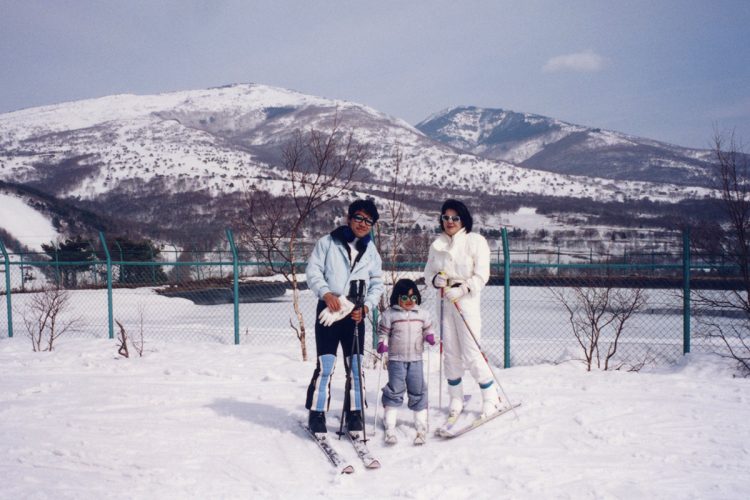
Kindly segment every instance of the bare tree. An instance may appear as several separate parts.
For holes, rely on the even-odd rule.
[[[128,337],[125,328],[119,320],[114,320],[119,329],[118,336],[118,354],[126,358],[129,358],[128,341]]]
[[[745,153],[742,143],[735,138],[734,133],[727,135],[716,132],[713,141],[713,147],[716,158],[716,187],[720,191],[727,218],[715,235],[714,244],[730,262],[736,266],[740,279],[740,285],[738,289],[719,291],[698,290],[694,292],[694,311],[696,320],[700,326],[700,334],[710,341],[716,341],[714,346],[718,354],[736,360],[745,374],[750,374],[750,166],[749,155]]]
[[[641,288],[621,289],[608,286],[598,287],[583,287],[578,286],[566,288],[550,288],[551,292],[567,311],[574,335],[583,353],[588,372],[595,364],[596,368],[607,370],[613,367],[610,364],[617,352],[618,346],[625,324],[635,312],[642,308],[646,300],[645,294]],[[613,368],[619,369],[622,365]]]
[[[124,326],[119,320],[115,320],[119,330],[118,335],[118,354],[128,359],[130,352],[129,345],[134,348],[139,357],[143,357],[144,347],[144,309],[143,304],[140,304],[138,308],[139,315],[138,326],[138,331],[135,337],[129,335]]]
[[[300,306],[299,263],[303,255],[302,243],[312,217],[320,208],[338,198],[351,187],[355,176],[362,166],[367,156],[367,146],[355,141],[352,132],[344,133],[339,128],[338,118],[336,118],[330,131],[311,130],[305,134],[299,130],[283,150],[282,165],[288,176],[288,188],[278,197],[251,187],[246,192],[248,215],[241,222],[240,242],[249,247],[264,259],[274,273],[281,274],[290,285],[292,289],[294,317],[290,319],[290,325],[299,340],[303,360],[307,360],[305,321]]]
[[[416,250],[415,242],[422,242],[424,238],[416,237],[412,234],[409,216],[409,207],[406,202],[413,168],[404,168],[402,152],[397,147],[392,156],[392,161],[386,170],[389,176],[386,186],[386,194],[381,212],[380,221],[376,229],[378,250],[380,254],[388,264],[386,284],[386,291],[381,297],[380,310],[387,308],[389,294],[388,288],[404,275],[404,270],[399,266],[408,252]],[[425,257],[429,243],[423,249]]]
[[[70,295],[66,290],[56,287],[44,289],[32,295],[28,305],[20,312],[28,334],[32,342],[33,352],[52,351],[56,339],[75,328],[79,320],[75,319],[62,320],[62,317],[69,305]]]

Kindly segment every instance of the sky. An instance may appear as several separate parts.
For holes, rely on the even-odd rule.
[[[150,94],[250,82],[282,87],[309,94],[361,103],[415,124],[448,107],[470,105],[539,114],[582,125],[609,129],[690,147],[709,148],[714,133],[734,131],[739,140],[750,141],[750,2],[743,0],[611,0],[538,0],[406,1],[164,0],[92,1],[70,0],[0,0],[0,113],[42,105],[123,93]]]

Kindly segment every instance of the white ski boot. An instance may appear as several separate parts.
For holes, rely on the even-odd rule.
[[[480,419],[484,419],[499,411],[501,406],[500,400],[495,385],[493,384],[485,388],[480,388],[481,395],[483,400],[481,413],[480,415]]]
[[[385,443],[389,445],[393,445],[397,443],[397,437],[395,432],[397,415],[398,411],[396,407],[385,406],[384,409]]]
[[[456,385],[448,385],[448,390],[450,398],[449,407],[449,414],[448,421],[454,423],[463,410],[464,403],[463,386],[461,382]]]
[[[447,419],[442,426],[435,430],[435,434],[438,436],[442,436],[449,432],[456,423],[463,410],[464,405],[463,388],[462,382],[456,385],[448,385],[448,390],[450,398],[449,407],[449,414]]]
[[[414,411],[414,419],[416,431],[416,436],[413,443],[415,445],[421,445],[425,444],[426,440],[427,430],[427,411],[425,408],[424,410]]]

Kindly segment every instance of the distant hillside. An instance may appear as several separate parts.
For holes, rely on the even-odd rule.
[[[367,163],[356,180],[354,192],[338,201],[343,204],[352,196],[387,194],[397,157],[401,157],[400,183],[408,184],[410,205],[432,212],[442,198],[453,196],[470,199],[477,210],[500,210],[534,200],[535,206],[569,204],[563,200],[578,200],[595,212],[597,204],[620,203],[646,207],[698,201],[714,195],[703,184],[675,174],[673,182],[625,180],[641,167],[617,163],[622,155],[586,175],[555,173],[543,155],[551,157],[557,144],[556,159],[597,138],[613,147],[627,141],[613,133],[593,131],[527,115],[509,114],[501,126],[490,127],[496,121],[474,108],[448,113],[419,125],[428,135],[401,120],[356,103],[322,98],[258,84],[239,85],[145,96],[119,95],[41,107],[0,114],[0,179],[57,199],[118,224],[118,230],[147,232],[150,237],[222,239],[224,229],[246,215],[243,194],[252,188],[283,196],[289,186],[282,158],[283,148],[298,134],[314,129],[328,132],[334,124],[370,149]],[[559,171],[579,172],[579,164],[572,160],[569,168],[550,160]],[[680,173],[689,167],[675,164]]]
[[[58,199],[51,195],[28,186],[0,181],[0,196],[7,196],[6,200],[17,200],[27,207],[26,212],[33,212],[34,219],[42,218],[46,219],[48,227],[41,229],[30,224],[23,217],[30,214],[15,213],[7,217],[0,217],[0,238],[12,251],[39,250],[39,239],[43,233],[48,236],[42,242],[46,243],[57,238],[64,238],[73,235],[85,235],[95,240],[99,231],[109,232],[116,226],[107,217],[76,206],[72,203]]]
[[[512,162],[522,166],[558,173],[621,180],[629,180],[711,187],[712,151],[690,149],[615,132],[581,126],[542,116],[497,109],[478,108],[469,106],[449,109],[434,115],[415,126],[431,138],[467,152],[487,158]]]

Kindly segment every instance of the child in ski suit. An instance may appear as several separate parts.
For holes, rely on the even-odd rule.
[[[434,346],[435,338],[430,315],[419,307],[421,303],[421,296],[415,283],[408,279],[401,279],[394,286],[390,299],[390,307],[383,312],[378,329],[378,353],[388,352],[388,383],[383,388],[382,401],[384,408],[385,440],[389,444],[395,444],[397,439],[395,433],[397,410],[403,403],[404,393],[408,393],[408,408],[413,411],[417,436],[414,444],[423,444],[426,438],[428,396],[423,374],[423,358],[424,342]]]
[[[449,407],[449,422],[454,421],[462,411],[464,402],[462,377],[467,368],[479,386],[483,401],[481,414],[485,417],[497,411],[500,403],[496,388],[493,383],[494,376],[478,345],[481,335],[481,319],[480,302],[481,292],[490,277],[490,248],[485,238],[472,230],[473,220],[467,206],[460,201],[449,199],[442,205],[439,221],[442,232],[431,245],[424,273],[426,283],[436,288],[442,323],[442,341],[445,371],[450,398]]]

